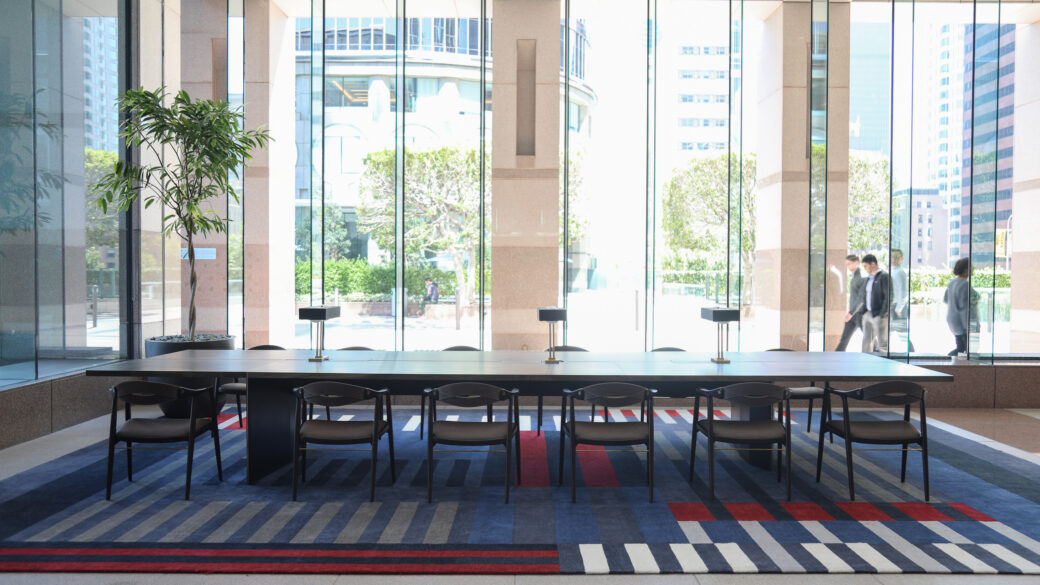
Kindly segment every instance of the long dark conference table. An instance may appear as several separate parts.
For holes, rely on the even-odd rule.
[[[558,364],[544,364],[546,353],[504,350],[475,352],[407,351],[328,351],[329,361],[308,362],[313,353],[307,350],[190,350],[155,357],[111,363],[87,370],[87,376],[178,377],[224,376],[246,379],[250,419],[247,431],[247,476],[250,484],[290,462],[293,430],[294,387],[313,380],[339,380],[377,388],[390,388],[393,394],[417,394],[426,388],[459,381],[478,381],[521,390],[521,395],[559,396],[562,388],[574,388],[603,381],[626,381],[658,389],[662,396],[687,397],[697,386],[714,386],[742,381],[784,382],[814,380],[819,382],[905,380],[924,382],[953,381],[951,375],[863,353],[841,352],[728,352],[729,364],[714,364],[709,353],[664,352],[624,353],[570,352],[558,354],[564,361]]]

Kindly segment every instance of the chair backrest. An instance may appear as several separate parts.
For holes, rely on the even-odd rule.
[[[774,352],[787,352],[796,351],[788,348],[772,348],[765,351]]]
[[[596,406],[615,407],[639,404],[650,396],[651,392],[648,388],[633,384],[621,382],[607,382],[592,385],[579,389],[574,396],[578,399],[583,400]]]
[[[923,401],[926,393],[925,389],[917,383],[906,381],[887,381],[870,385],[859,389],[855,397],[859,399],[889,406],[909,405]]]
[[[652,352],[685,352],[686,350],[677,347],[667,346],[662,347],[653,348]]]
[[[433,389],[431,398],[453,406],[462,407],[473,407],[486,406],[507,399],[508,393],[505,389],[493,385],[476,382],[461,382],[449,384]]]
[[[789,392],[786,388],[773,384],[758,382],[745,382],[719,388],[717,392],[719,398],[735,403],[752,407],[769,406],[774,405],[788,397]]]
[[[340,348],[341,351],[373,351],[373,349],[369,347],[365,346],[349,346],[347,347]]]
[[[588,352],[588,350],[581,347],[569,345],[557,345],[545,351],[566,352]]]
[[[261,345],[254,346],[249,348],[249,350],[284,350],[285,348],[281,346],[269,344],[265,344]]]
[[[113,386],[111,390],[117,398],[125,403],[137,405],[154,405],[175,400],[188,390],[179,386],[160,382],[136,380],[121,382]]]
[[[301,399],[306,403],[322,406],[344,406],[371,399],[374,393],[371,389],[355,385],[332,381],[320,381],[307,384],[294,390]]]
[[[464,345],[454,345],[456,346],[451,346],[443,349],[442,351],[481,351],[477,348],[472,346]]]

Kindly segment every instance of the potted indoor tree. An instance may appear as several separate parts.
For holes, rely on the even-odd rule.
[[[236,202],[240,199],[232,181],[251,158],[251,152],[268,144],[271,137],[266,129],[245,130],[242,110],[231,107],[228,102],[205,99],[194,100],[183,90],[169,100],[164,87],[151,91],[142,88],[129,90],[117,99],[124,118],[120,134],[127,145],[152,154],[157,162],[146,164],[119,161],[104,175],[95,188],[98,194],[97,205],[104,211],[111,209],[126,211],[138,200],[147,208],[158,204],[164,212],[163,230],[166,237],[175,234],[184,242],[189,266],[188,324],[186,333],[145,340],[145,356],[158,355],[186,349],[233,348],[233,338],[228,335],[199,335],[196,331],[196,293],[197,287],[195,238],[212,233],[226,233],[229,220],[217,211],[206,208],[205,202],[225,194]]]

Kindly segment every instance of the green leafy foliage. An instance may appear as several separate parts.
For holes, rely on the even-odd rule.
[[[888,158],[874,158],[852,152],[849,157],[848,250],[852,253],[863,254],[887,249],[889,242],[890,169]]]
[[[452,262],[459,295],[464,305],[469,303],[476,285],[480,231],[480,158],[477,150],[454,147],[444,147],[425,151],[406,149],[405,153],[404,184],[404,246],[407,265],[406,275],[415,273],[419,279],[431,271],[430,258],[446,253]],[[368,154],[365,159],[365,168],[361,181],[361,202],[357,210],[360,229],[369,233],[382,249],[394,250],[396,239],[396,167],[395,150],[389,149]],[[411,283],[406,283],[410,290],[422,290]],[[444,296],[446,282],[439,282]],[[326,275],[331,265],[326,262]]]
[[[730,166],[735,172],[740,166],[737,155],[724,154],[720,156],[691,158],[683,167],[676,170],[665,184],[662,205],[662,225],[666,255],[664,263],[665,270],[687,272],[666,276],[666,282],[679,282],[687,284],[703,284],[706,277],[702,272],[706,270],[725,270],[727,245],[729,238],[730,185],[740,189],[740,245],[744,298],[749,298],[755,246],[756,207],[755,203],[757,160],[755,154],[744,154],[739,180],[736,172],[731,175]]]
[[[113,209],[124,211],[140,200],[146,209],[159,204],[164,214],[164,235],[175,234],[185,241],[190,265],[189,336],[195,338],[195,275],[193,238],[197,235],[226,232],[228,220],[215,210],[206,208],[205,202],[225,194],[237,202],[238,194],[234,188],[240,167],[251,158],[251,152],[268,144],[271,137],[266,129],[244,130],[243,112],[223,101],[194,100],[184,91],[178,92],[167,106],[165,87],[150,91],[142,88],[128,91],[118,99],[119,107],[125,116],[120,135],[128,145],[150,153],[156,162],[142,165],[119,160],[96,182],[97,204],[102,211]]]
[[[389,300],[395,284],[395,273],[393,265],[372,265],[363,259],[325,260],[325,288],[327,296],[337,290],[341,297],[358,296],[365,300]],[[430,269],[425,271],[408,270],[405,274],[405,284],[409,298],[421,298],[425,292],[424,278],[429,275],[438,285],[442,297],[450,297],[456,294],[456,276],[453,271]],[[295,282],[297,298],[304,299],[310,294],[311,280],[311,265],[309,261],[300,261],[295,264]]]

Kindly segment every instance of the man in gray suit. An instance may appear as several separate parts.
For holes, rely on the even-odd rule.
[[[862,347],[862,352],[876,352],[884,354],[888,353],[889,317],[891,306],[891,282],[888,273],[880,269],[876,257],[872,254],[866,254],[861,261],[868,274],[863,295],[864,304],[860,311],[862,315],[863,340]]]
[[[860,310],[864,303],[864,288],[866,281],[859,268],[860,260],[856,254],[851,254],[846,257],[846,268],[851,274],[849,281],[849,304],[845,319],[844,329],[835,351],[845,351],[851,337],[857,328],[861,328],[861,315]]]

